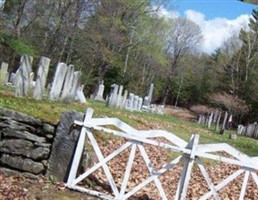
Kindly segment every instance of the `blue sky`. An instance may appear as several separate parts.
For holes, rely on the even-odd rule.
[[[174,9],[180,13],[183,17],[185,11],[191,9],[202,13],[205,14],[206,19],[212,19],[218,17],[220,17],[230,19],[234,19],[243,14],[251,14],[251,13],[254,8],[258,8],[258,6],[256,5],[245,3],[235,0],[178,0],[174,1],[170,0],[168,5],[168,9]]]
[[[200,45],[200,51],[207,53],[212,53],[217,49],[221,47],[225,41],[234,36],[238,36],[241,29],[248,30],[248,25],[251,15],[253,9],[258,9],[258,6],[256,5],[245,3],[235,0],[168,0],[168,4],[160,9],[160,14],[169,18],[184,17],[190,20],[199,25],[201,31],[203,36],[203,39]]]

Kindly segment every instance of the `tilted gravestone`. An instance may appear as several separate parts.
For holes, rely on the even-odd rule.
[[[65,78],[67,70],[67,65],[64,63],[58,63],[57,68],[55,72],[55,74],[51,89],[50,94],[50,100],[59,100],[62,88]]]
[[[83,92],[84,89],[84,85],[80,85],[82,86],[79,86],[76,93],[76,97],[80,102],[81,103],[87,103],[85,96]]]
[[[148,93],[148,95],[144,97],[143,106],[144,109],[146,110],[150,110],[150,109],[152,98],[154,87],[154,85],[155,84],[151,83]]]
[[[67,71],[64,84],[62,92],[61,99],[63,101],[69,101],[69,100],[71,96],[71,91],[73,82],[74,74],[74,67],[73,65],[69,65]]]
[[[33,58],[27,55],[23,55],[21,58],[20,62],[20,66],[17,71],[16,73],[15,90],[15,94],[16,96],[20,96],[22,97],[27,96],[29,90],[31,86],[31,81],[32,81],[30,76],[32,71],[32,64]]]
[[[59,123],[56,131],[56,135],[53,143],[52,150],[49,161],[48,166],[47,176],[50,177],[52,176],[56,178],[56,180],[61,181],[66,181],[69,171],[73,156],[74,151],[76,147],[77,140],[80,132],[80,127],[76,127],[74,126],[74,122],[75,120],[82,121],[84,117],[84,113],[79,113],[72,111],[68,111],[70,112],[63,112],[60,118],[60,122]]]
[[[75,71],[73,75],[73,79],[72,86],[70,92],[70,101],[74,100],[76,96],[76,93],[78,89],[80,84],[80,80],[82,73],[79,71]]]
[[[42,99],[43,95],[45,91],[46,80],[47,78],[49,68],[50,60],[50,59],[45,57],[41,57],[40,60],[37,75],[37,77],[33,94],[33,98],[38,99],[38,100]]]

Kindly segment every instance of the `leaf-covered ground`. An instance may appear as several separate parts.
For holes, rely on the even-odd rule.
[[[53,183],[43,177],[36,180],[20,177],[6,177],[0,174],[0,199],[7,200],[19,199],[24,200],[60,200],[95,199],[84,194],[66,189],[63,183]],[[116,117],[128,120],[131,124],[135,124],[134,128],[147,130],[152,129],[159,129],[168,130],[177,134],[187,141],[192,133],[200,133],[202,138],[210,142],[224,142],[229,141],[225,137],[211,132],[198,126],[191,126],[191,124],[175,119],[171,120],[161,116],[154,118],[156,116],[147,116],[137,113],[125,113],[118,110],[112,113]],[[189,188],[187,199],[199,199],[202,195],[208,191],[208,187],[197,166],[194,166]],[[168,199],[173,199],[177,188],[177,183],[179,179],[183,164],[181,162],[179,165],[161,176],[160,180],[168,196]],[[238,169],[237,167],[218,163],[212,163],[204,161],[207,170],[214,184],[217,184],[234,172]],[[127,191],[148,177],[149,173],[138,149],[137,151],[132,170],[132,175],[129,180]],[[170,161],[177,156],[177,154],[165,151],[160,148],[145,145],[145,148],[153,164],[155,169],[158,169],[164,164]],[[123,179],[123,174],[128,158],[130,152],[128,150],[108,163],[112,168],[111,172],[114,177],[117,184],[119,185]],[[243,174],[219,192],[221,199],[238,199],[244,175]],[[98,138],[101,149],[104,155],[107,155],[126,141],[119,138],[113,138],[104,136]],[[106,186],[106,179],[102,171],[98,170],[94,175],[95,179],[82,183],[87,187],[105,192],[109,192]],[[158,192],[152,183],[139,192],[133,198],[140,199],[159,199]],[[249,179],[249,182],[245,199],[258,199],[258,191],[253,180]],[[170,110],[170,114],[183,119],[192,119],[191,113],[181,111],[182,110]],[[100,107],[100,112],[96,106],[95,110],[99,116],[105,115],[109,116],[111,111]],[[249,150],[248,144],[256,144],[257,141],[242,138],[236,142],[246,141],[243,145]],[[100,184],[93,180],[97,179]],[[253,149],[256,155],[257,150]]]

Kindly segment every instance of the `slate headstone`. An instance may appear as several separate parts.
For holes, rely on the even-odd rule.
[[[81,129],[81,127],[76,127],[74,126],[74,122],[75,120],[82,121],[84,117],[84,113],[78,113],[73,111],[69,111],[67,112],[63,112],[60,118],[60,121],[57,128],[56,132],[56,136],[53,143],[52,150],[49,161],[48,166],[47,176],[49,177],[51,176],[55,177],[58,181],[64,181],[64,183],[67,179],[70,168],[77,142],[78,137]]]

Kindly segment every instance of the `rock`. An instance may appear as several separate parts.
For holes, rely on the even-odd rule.
[[[15,138],[24,139],[36,142],[45,143],[46,143],[46,138],[37,136],[26,131],[22,131],[10,128],[5,128],[1,130],[2,134],[6,137],[11,138]]]
[[[36,133],[36,129],[32,126],[21,123],[11,119],[12,118],[6,117],[1,117],[2,119],[0,125],[1,128],[7,128],[23,131],[28,131],[32,133]]]
[[[53,135],[55,134],[55,127],[52,125],[45,123],[43,123],[43,132],[48,134]]]
[[[50,151],[50,149],[49,148],[39,147],[37,148],[32,150],[28,157],[30,157],[34,159],[35,160],[47,159],[49,155]]]
[[[83,119],[84,114],[83,113],[79,113],[72,111],[68,111],[70,112],[63,112],[60,118],[60,121],[58,125],[52,148],[52,150],[49,161],[49,165],[47,173],[47,176],[51,176],[55,177],[58,181],[66,181],[69,171],[76,145],[78,136],[80,132],[80,127],[79,129],[74,126],[74,120],[78,120],[82,121]]]
[[[17,156],[11,156],[7,154],[2,154],[2,156],[0,158],[0,162],[4,165],[6,165],[12,168],[20,170],[25,172],[29,172],[37,175],[44,172],[44,168],[43,164],[38,162],[34,162],[33,160],[27,158],[25,159],[21,157]]]
[[[35,142],[34,145],[37,146],[44,147],[51,148],[51,144],[49,143],[43,143]]]
[[[0,152],[17,155],[21,155],[26,157],[31,158],[35,160],[44,159],[48,158],[50,151],[50,149],[46,147],[37,147],[35,148],[32,142],[26,140],[18,139],[8,139],[10,140],[6,140],[0,141]]]
[[[40,177],[31,173],[23,172],[24,173],[17,171],[6,168],[0,168],[0,172],[1,172],[6,176],[22,176],[26,178],[37,179]]]
[[[237,138],[237,134],[230,134],[229,139],[236,140]]]
[[[3,109],[1,107],[0,111],[0,115],[2,115],[13,119],[14,120],[18,121],[19,122],[25,123],[29,125],[38,126],[42,126],[42,121],[39,120],[35,118],[22,113],[11,110],[5,109]]]
[[[50,140],[53,140],[54,136],[50,134],[47,134],[45,137]]]

